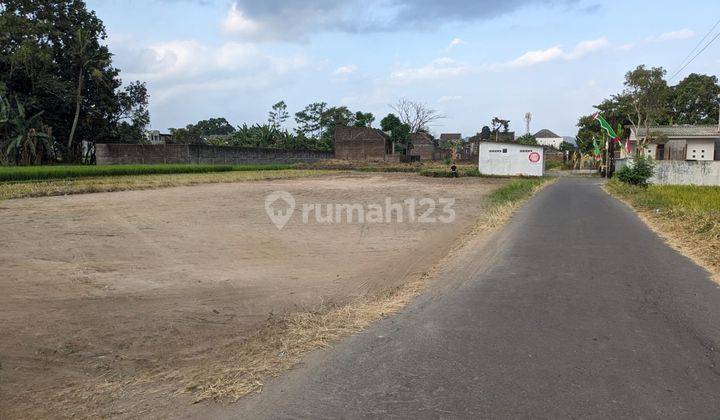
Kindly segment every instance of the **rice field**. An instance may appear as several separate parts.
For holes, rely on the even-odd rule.
[[[206,173],[240,171],[277,170],[291,169],[295,166],[288,164],[258,164],[236,165],[186,164],[154,164],[150,165],[62,165],[24,166],[0,166],[0,182],[36,181],[96,177],[139,175],[168,174]]]

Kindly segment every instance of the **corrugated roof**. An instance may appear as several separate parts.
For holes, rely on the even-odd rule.
[[[719,136],[718,125],[683,125],[661,126],[651,126],[650,131],[651,135],[663,135],[669,137],[715,137]],[[645,130],[643,126],[638,129],[640,137],[645,135]]]
[[[536,138],[558,138],[562,137],[547,129],[543,129],[534,134],[535,139]]]

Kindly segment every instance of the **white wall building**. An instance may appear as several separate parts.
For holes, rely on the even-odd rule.
[[[479,172],[484,175],[513,176],[544,176],[544,150],[542,146],[530,146],[513,143],[479,142]]]
[[[539,145],[551,147],[559,149],[564,140],[564,138],[547,129],[543,129],[534,134],[534,135]]]

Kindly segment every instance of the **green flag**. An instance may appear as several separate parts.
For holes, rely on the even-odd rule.
[[[594,119],[598,121],[602,129],[603,129],[607,132],[609,136],[613,141],[617,141],[618,137],[617,135],[609,123],[598,113],[596,113],[593,117]]]
[[[593,142],[595,159],[599,161],[599,160],[603,159],[601,157],[602,153],[601,149],[597,141],[597,139],[593,138]]]

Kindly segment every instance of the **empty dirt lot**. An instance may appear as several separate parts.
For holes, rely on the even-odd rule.
[[[268,314],[306,309],[325,302],[342,303],[366,293],[386,289],[421,275],[445,254],[482,211],[483,196],[506,181],[475,178],[448,179],[399,174],[338,174],[312,178],[213,185],[0,201],[0,320],[0,411],[13,417],[52,416],[120,416],[144,413],[144,409],[175,394],[179,382],[148,383],[138,389],[123,386],[149,372],[177,372],[177,378],[200,357],[222,361],[229,343],[241,344],[244,336],[267,320]],[[284,230],[278,230],[265,213],[265,196],[278,189],[290,192],[299,203],[337,203],[382,204],[388,196],[396,203],[409,198],[456,198],[454,223],[320,224],[311,216],[307,225],[297,211]]]

